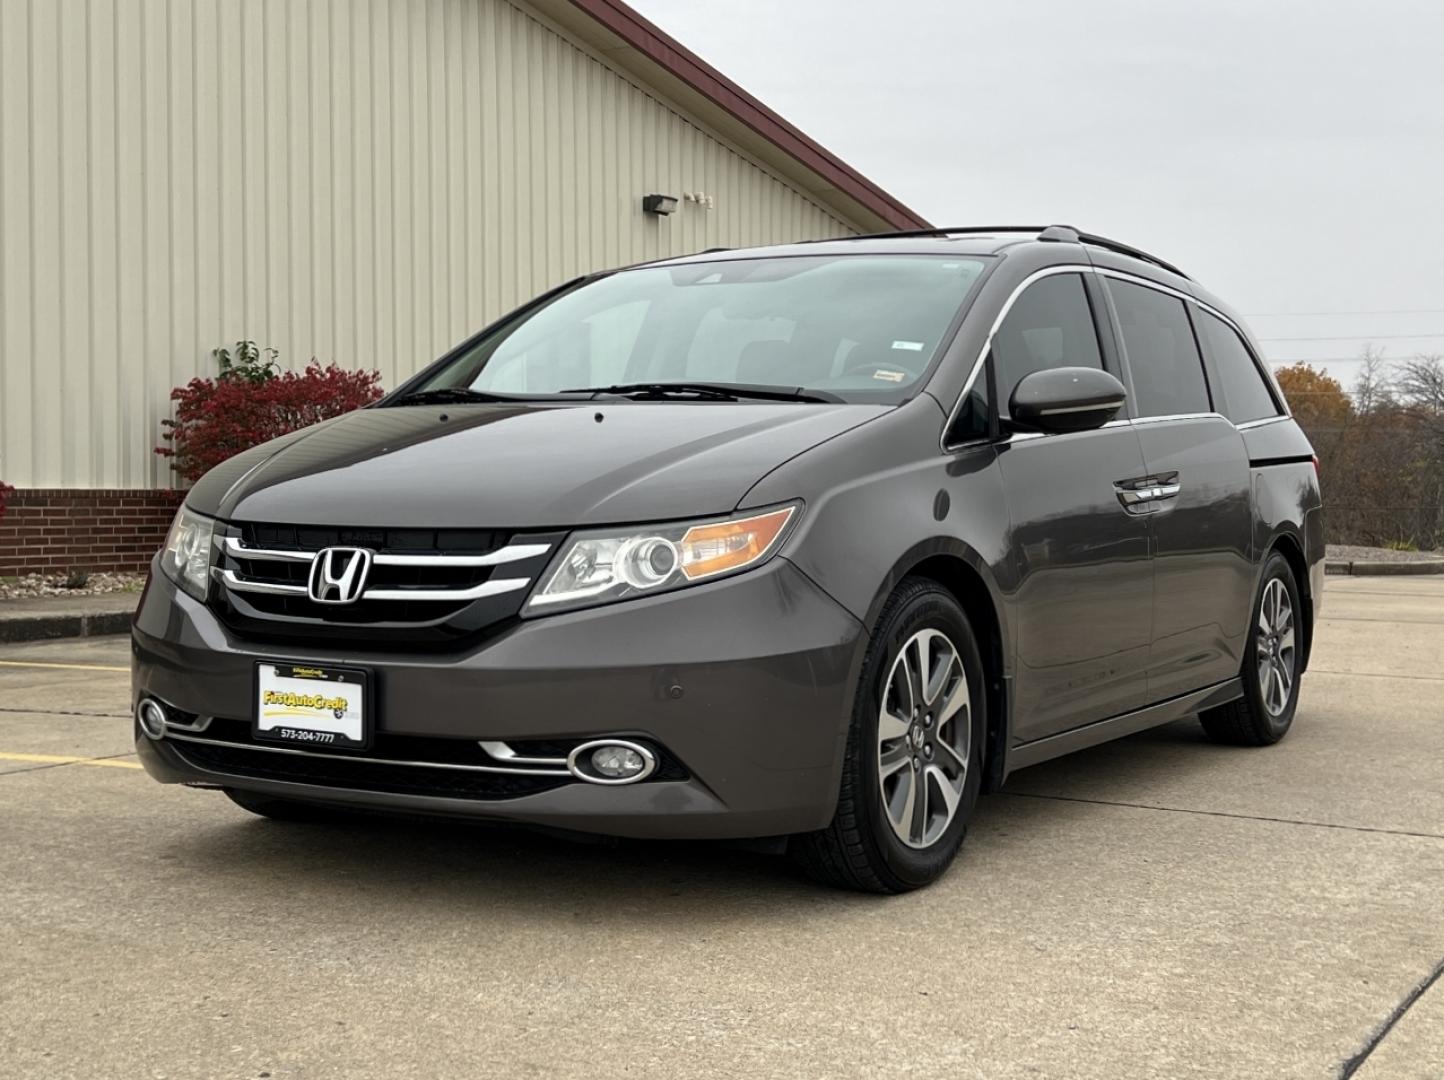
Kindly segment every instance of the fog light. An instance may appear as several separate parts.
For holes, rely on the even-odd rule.
[[[638,752],[628,747],[617,745],[607,745],[594,750],[591,755],[591,765],[601,775],[611,779],[629,778],[641,772],[645,766],[645,761]]]
[[[576,747],[569,755],[567,764],[570,772],[579,779],[593,784],[628,784],[644,779],[655,771],[657,763],[654,753],[642,744],[615,739],[590,741]]]
[[[164,738],[166,731],[166,715],[163,706],[154,699],[146,698],[140,701],[136,710],[136,718],[142,730],[150,739],[157,740]]]

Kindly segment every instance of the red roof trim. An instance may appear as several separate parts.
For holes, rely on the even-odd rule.
[[[606,27],[629,45],[820,176],[840,192],[847,195],[890,224],[900,229],[929,227],[930,223],[818,144],[620,0],[570,0],[574,6]]]

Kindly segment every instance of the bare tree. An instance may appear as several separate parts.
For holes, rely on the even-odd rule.
[[[1444,357],[1437,355],[1421,355],[1402,363],[1393,381],[1393,386],[1400,399],[1411,408],[1433,416],[1444,414]]]
[[[1391,393],[1382,349],[1369,344],[1361,354],[1361,367],[1355,381],[1353,396],[1358,413],[1366,415],[1379,406],[1388,403]]]
[[[1393,383],[1410,434],[1406,458],[1401,463],[1406,471],[1405,482],[1400,489],[1411,492],[1417,503],[1413,532],[1420,547],[1435,548],[1444,538],[1444,357],[1437,355],[1420,355],[1401,364]]]

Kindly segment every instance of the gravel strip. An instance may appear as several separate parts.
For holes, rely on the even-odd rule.
[[[90,574],[83,588],[66,588],[66,575],[28,575],[16,578],[0,578],[0,600],[48,597],[81,597],[120,593],[138,593],[144,585],[145,575],[133,573],[112,573],[101,572]]]

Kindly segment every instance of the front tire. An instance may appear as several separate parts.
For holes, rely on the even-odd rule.
[[[1205,733],[1212,742],[1230,745],[1263,746],[1279,742],[1290,729],[1297,705],[1304,643],[1299,592],[1291,566],[1282,555],[1274,551],[1267,560],[1254,606],[1241,674],[1245,695],[1240,699],[1204,713],[1198,717]]]
[[[864,663],[850,727],[838,806],[832,823],[825,830],[797,837],[789,847],[795,860],[810,876],[830,886],[887,894],[906,892],[932,883],[949,867],[962,843],[981,788],[986,699],[980,650],[964,612],[950,593],[934,581],[909,578],[900,585],[884,607]]]

